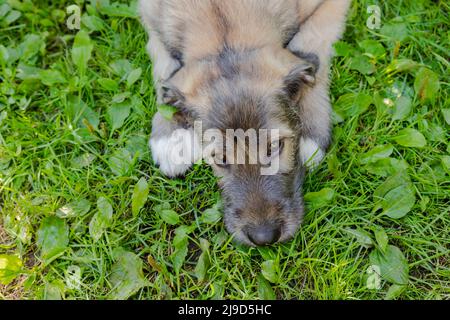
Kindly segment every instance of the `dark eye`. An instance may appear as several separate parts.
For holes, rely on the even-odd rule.
[[[284,146],[284,139],[280,140],[277,140],[271,143],[268,149],[268,156],[270,157],[279,155],[282,153]]]

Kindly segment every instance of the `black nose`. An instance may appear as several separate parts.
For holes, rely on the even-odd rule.
[[[281,228],[277,225],[273,225],[266,224],[258,226],[248,227],[247,234],[251,242],[258,246],[262,246],[272,244],[279,240],[281,233]]]

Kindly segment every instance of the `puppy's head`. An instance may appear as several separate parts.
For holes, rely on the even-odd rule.
[[[229,232],[233,234],[238,241],[253,246],[265,245],[287,240],[294,235],[302,220],[303,210],[301,187],[304,170],[299,159],[300,124],[299,111],[303,89],[313,83],[317,66],[314,62],[297,56],[285,49],[260,49],[237,52],[228,48],[216,56],[185,66],[166,84],[165,99],[167,103],[177,106],[187,119],[194,119],[200,125],[203,143],[203,157],[209,163],[220,180],[224,205],[224,221]]]

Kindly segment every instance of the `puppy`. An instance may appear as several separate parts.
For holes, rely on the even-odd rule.
[[[140,0],[140,14],[149,34],[148,50],[153,64],[153,75],[159,103],[175,106],[178,111],[172,119],[166,119],[159,112],[154,115],[150,145],[154,161],[165,175],[172,177],[183,175],[193,163],[203,157],[211,164],[215,174],[219,177],[224,205],[224,221],[227,229],[239,242],[252,246],[260,246],[288,240],[295,234],[303,218],[303,203],[301,189],[305,169],[314,168],[323,158],[331,140],[329,88],[329,72],[333,44],[342,34],[351,0]],[[251,149],[249,145],[252,139],[267,148]],[[268,174],[262,171],[275,163],[276,170]],[[201,147],[205,139],[211,141],[207,152]],[[244,162],[235,161],[239,150]],[[230,130],[234,130],[230,140],[228,134]]]

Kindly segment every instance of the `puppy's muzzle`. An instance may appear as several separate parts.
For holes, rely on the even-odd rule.
[[[247,236],[251,242],[257,246],[263,246],[272,244],[276,242],[280,239],[281,233],[281,227],[277,224],[273,224],[265,223],[258,225],[251,225],[247,226],[246,231]]]

